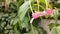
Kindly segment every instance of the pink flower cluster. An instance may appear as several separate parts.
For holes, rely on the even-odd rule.
[[[40,12],[36,12],[32,14],[32,18],[36,19],[37,18],[41,16],[44,16],[52,14],[54,12],[49,8],[47,9],[45,10],[47,11]]]

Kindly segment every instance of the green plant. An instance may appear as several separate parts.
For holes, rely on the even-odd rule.
[[[59,16],[59,8],[58,9],[57,8],[55,8],[55,11],[54,14],[51,15],[49,14],[49,15],[47,14],[46,16],[39,16],[40,18],[34,19],[34,18],[32,18],[32,14],[36,12],[37,13],[38,12],[40,13],[40,12],[43,12],[44,11],[47,10],[48,7],[49,9],[53,10],[54,7],[57,5],[54,6],[54,5],[51,5],[50,2],[47,2],[47,0],[9,0],[9,1],[7,1],[8,4],[6,6],[3,5],[3,6],[2,5],[0,6],[0,34],[40,34],[40,33],[46,34],[46,32],[42,28],[39,27],[38,23],[41,19],[44,19],[44,17],[45,17],[45,20],[47,18],[47,19],[50,19],[51,18],[55,19],[56,22],[57,22]],[[56,31],[60,31],[58,30],[60,28],[60,26],[59,27],[58,26],[56,26],[56,23],[53,26],[50,26],[51,27],[51,32],[52,32],[52,34],[54,34]],[[55,27],[57,30],[55,30]],[[5,3],[6,1],[4,1]],[[7,10],[5,10],[7,8]],[[8,8],[7,7],[8,6]],[[3,1],[2,1],[3,2]],[[59,33],[59,32],[58,32]]]

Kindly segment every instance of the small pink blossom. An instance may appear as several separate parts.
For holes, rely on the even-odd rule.
[[[32,18],[36,19],[37,18],[40,16],[44,16],[49,15],[53,13],[54,13],[55,10],[51,10],[49,7],[46,11],[40,12],[36,12],[32,14]]]
[[[44,12],[40,12],[40,16],[44,16],[47,15],[46,11],[42,11]]]
[[[37,18],[40,16],[45,16],[47,14],[46,11],[42,11],[44,12],[36,12],[32,14],[32,18],[36,19]]]
[[[32,14],[32,18],[36,19],[37,18],[40,16],[40,12],[36,12]]]
[[[48,7],[46,11],[47,15],[50,15],[52,12],[53,11],[49,8]]]

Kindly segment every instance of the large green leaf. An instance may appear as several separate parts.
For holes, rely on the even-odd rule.
[[[57,3],[60,3],[60,0],[58,0]]]
[[[60,34],[60,26],[59,26],[52,28],[51,33],[52,34]]]
[[[29,2],[27,1],[25,2],[24,3],[24,4],[20,6],[19,10],[18,11],[18,15],[21,21],[23,20],[29,8]]]
[[[18,9],[19,7],[24,1],[25,0],[23,0],[19,0],[17,6]]]
[[[26,15],[28,15],[27,12],[28,14],[29,5],[29,1],[27,1],[23,3],[19,8],[18,12],[18,16],[20,21],[18,21],[19,23],[20,28],[28,28],[29,26],[28,21],[29,23],[29,16]]]
[[[29,28],[29,24],[28,21],[29,23],[29,18],[27,17],[26,16],[21,24],[21,27],[24,28]]]

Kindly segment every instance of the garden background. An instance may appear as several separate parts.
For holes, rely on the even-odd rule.
[[[0,0],[0,34],[60,34],[60,0]],[[41,16],[39,15],[39,17],[35,16],[35,12],[37,14],[37,11],[39,13],[45,11],[45,10],[48,10],[47,8],[51,9],[51,10],[55,10],[55,12],[53,14],[50,14],[45,16]],[[32,14],[34,14],[33,16]],[[43,13],[43,14],[45,14]],[[34,16],[35,16],[35,17]]]

